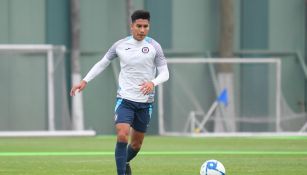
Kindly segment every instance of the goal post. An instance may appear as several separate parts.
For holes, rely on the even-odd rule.
[[[21,78],[23,84],[25,81],[26,87],[25,92],[21,92],[7,99],[3,99],[1,103],[5,103],[5,100],[8,101],[7,108],[9,108],[6,112],[1,114],[6,118],[3,123],[7,122],[11,123],[13,122],[12,126],[4,126],[0,125],[0,136],[38,136],[54,136],[95,135],[95,131],[85,131],[85,130],[76,132],[71,130],[72,126],[69,105],[67,86],[67,73],[65,59],[66,49],[64,46],[48,45],[19,45],[10,44],[6,45],[0,45],[0,61],[10,66],[7,71],[3,72],[4,76],[9,76],[12,80],[5,79],[1,82],[10,84],[4,89],[9,92],[11,88],[14,89],[18,89],[18,82]],[[23,70],[25,73],[24,77],[20,78],[9,75],[12,71],[8,70],[17,66],[20,68],[19,72],[15,74],[23,76]],[[12,101],[21,101],[14,107],[16,111],[20,110],[22,112],[16,112],[10,108],[16,103],[9,103],[11,98],[15,99]],[[32,106],[24,107],[27,102],[31,104],[31,97],[33,97],[33,102],[39,107]],[[31,117],[33,118],[28,124],[26,117]],[[13,124],[23,121],[27,124]],[[22,93],[26,93],[28,92],[32,94],[26,94],[21,97]],[[31,75],[38,79],[31,79]],[[26,81],[25,78],[29,78],[29,82]],[[40,86],[36,88],[35,84]],[[34,91],[38,91],[36,95]],[[27,116],[19,116],[23,114]],[[11,117],[15,119],[7,119]],[[33,119],[34,123],[30,123]],[[38,111],[36,112],[29,112],[31,111]]]
[[[281,127],[283,122],[281,101],[282,101],[281,80],[281,60],[278,58],[170,58],[168,61],[170,72],[170,81],[159,86],[158,93],[159,134],[164,135],[205,135],[217,133],[218,134],[223,133],[228,134],[233,133],[237,134],[244,133],[278,133],[289,132]],[[233,66],[233,70],[232,75],[234,80],[231,84],[234,88],[233,92],[230,96],[234,107],[234,118],[230,117],[226,107],[219,104],[213,114],[205,125],[205,127],[193,132],[192,125],[200,121],[204,118],[220,92],[224,89],[225,84],[228,80],[224,78],[220,79],[218,68],[222,64],[229,64]],[[232,122],[236,124],[234,130],[227,130],[227,125],[230,126]],[[224,128],[221,130],[213,129],[218,126]],[[300,128],[303,126],[293,126],[293,128]],[[257,106],[254,104],[260,104],[261,109]],[[191,118],[191,113],[195,116]],[[186,129],[187,126],[191,128]]]

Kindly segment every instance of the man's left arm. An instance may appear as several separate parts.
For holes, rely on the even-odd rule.
[[[169,79],[169,73],[167,65],[165,63],[165,65],[157,67],[158,73],[157,77],[154,79],[148,82],[144,82],[144,83],[139,86],[141,86],[141,90],[144,95],[148,94],[153,91],[155,85],[156,86],[160,84],[161,84]]]
[[[169,79],[169,73],[168,68],[166,63],[165,65],[157,67],[158,73],[157,77],[151,81],[153,82],[154,86],[156,86],[160,84],[161,84]]]
[[[161,84],[169,79],[169,73],[167,65],[167,62],[162,49],[159,43],[154,40],[151,40],[151,44],[152,44],[156,51],[156,53],[154,63],[157,69],[158,73],[158,74],[155,79],[152,80],[148,82],[141,84],[141,90],[145,95],[148,94],[153,91],[154,87],[160,84]]]

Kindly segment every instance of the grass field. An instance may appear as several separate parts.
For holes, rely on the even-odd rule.
[[[226,137],[210,138],[168,137],[150,136],[146,136],[143,148],[139,155],[131,162],[133,175],[199,175],[199,168],[204,161],[210,159],[216,159],[222,162],[225,166],[227,175],[307,175],[307,137]],[[115,175],[114,147],[115,143],[115,136],[102,136],[98,137],[89,137],[43,138],[0,138],[0,175]]]

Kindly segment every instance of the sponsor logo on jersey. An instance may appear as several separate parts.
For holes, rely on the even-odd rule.
[[[143,53],[148,53],[149,52],[149,48],[147,47],[143,47],[142,50]]]

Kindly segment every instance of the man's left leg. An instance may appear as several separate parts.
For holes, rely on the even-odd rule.
[[[136,156],[141,148],[147,128],[149,124],[151,118],[152,110],[152,104],[150,103],[145,103],[141,104],[138,104],[139,109],[138,110],[135,114],[135,116],[133,122],[131,126],[130,140],[130,144],[128,145],[127,152],[126,175],[131,175],[131,170],[129,162]]]
[[[145,133],[140,132],[135,130],[132,128],[131,129],[131,140],[129,146],[128,144],[127,154],[128,152],[127,157],[127,162],[131,162],[129,161],[132,160],[137,154],[141,148],[144,138]]]
[[[144,138],[145,133],[137,131],[132,128],[131,129],[131,140],[129,146],[128,144],[127,153],[126,171],[126,175],[130,175],[132,174],[131,171],[130,162],[137,154],[141,148]]]

